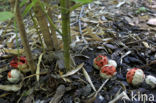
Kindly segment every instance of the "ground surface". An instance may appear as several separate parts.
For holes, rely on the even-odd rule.
[[[152,2],[141,0],[128,0],[124,2],[123,1],[109,0],[99,0],[76,10],[71,14],[71,32],[73,39],[73,44],[71,52],[74,59],[76,66],[84,62],[84,67],[87,72],[91,78],[92,82],[97,90],[102,85],[105,80],[100,77],[99,71],[94,68],[92,64],[94,59],[97,55],[102,54],[107,56],[112,59],[116,60],[118,65],[117,70],[117,75],[113,78],[107,82],[94,101],[90,101],[93,97],[91,96],[94,92],[91,86],[87,81],[83,72],[82,73],[82,69],[72,75],[65,78],[66,79],[57,78],[53,75],[60,74],[64,71],[56,66],[56,60],[47,59],[46,54],[41,63],[42,70],[40,71],[44,73],[40,77],[40,81],[36,83],[36,78],[32,77],[25,79],[21,89],[16,92],[6,91],[0,90],[0,103],[33,103],[32,100],[36,103],[49,103],[52,99],[61,96],[60,103],[103,103],[107,103],[112,100],[115,96],[120,94],[122,91],[126,90],[127,95],[131,98],[133,93],[137,95],[134,100],[128,101],[124,101],[120,100],[115,103],[156,103],[156,89],[152,89],[151,87],[144,83],[137,87],[133,87],[127,83],[126,78],[127,69],[135,67],[141,68],[144,71],[145,75],[151,75],[156,76],[156,35],[155,33],[156,29],[155,25],[147,25],[147,21],[151,18],[155,18],[156,14],[154,7],[156,2],[153,0]],[[0,35],[4,36],[0,43],[6,48],[16,48],[14,39],[11,44],[8,39],[12,37],[15,33],[11,25],[6,29],[6,23],[1,23],[0,28]],[[14,56],[4,57],[4,51],[0,56],[0,84],[7,85],[13,85],[8,82],[6,77],[7,73],[10,69],[9,62]],[[31,29],[32,24],[27,21],[29,17],[24,20],[30,37],[33,37],[30,41],[35,57],[35,53],[37,59],[40,54],[40,46],[36,46],[38,42],[35,36],[30,35],[34,33],[34,29]],[[147,94],[147,100],[141,100],[140,102],[138,97],[143,94]],[[154,95],[155,99],[153,102],[149,102],[150,94]],[[5,29],[6,31],[5,37],[3,33]],[[58,17],[56,23],[61,19]],[[56,89],[61,85],[60,89]],[[29,73],[24,75],[29,76]],[[62,92],[57,92],[60,90]]]

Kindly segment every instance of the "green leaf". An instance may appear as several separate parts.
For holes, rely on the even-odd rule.
[[[0,21],[5,21],[12,18],[14,15],[12,12],[6,11],[4,12],[0,12]]]
[[[20,7],[22,7],[25,3],[26,5],[27,0],[22,0],[21,4],[20,2]]]
[[[148,10],[144,7],[141,7],[137,10],[140,10],[142,12],[146,12]]]
[[[39,0],[33,0],[26,8],[23,13],[22,15],[25,16],[31,9],[37,2]]]
[[[138,14],[142,13],[143,12],[147,12],[147,8],[143,7],[139,7],[141,8],[137,8],[139,9],[135,12]]]
[[[71,0],[74,1],[78,3],[89,3],[93,1],[94,0]]]

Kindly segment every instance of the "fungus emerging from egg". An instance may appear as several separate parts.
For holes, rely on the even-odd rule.
[[[10,63],[10,66],[14,68],[16,68],[23,72],[28,72],[31,70],[28,68],[28,64],[26,58],[27,57],[22,56],[21,57],[17,58],[19,57],[15,57]]]
[[[115,74],[116,76],[117,71],[116,73],[116,69],[115,66],[110,65],[106,65],[102,67],[100,71],[100,76],[105,79],[107,79],[112,78]]]
[[[108,59],[107,56],[100,55],[98,56],[93,60],[93,64],[94,68],[98,69],[98,70],[105,65],[109,64],[108,63]]]
[[[145,78],[144,72],[140,69],[138,68],[133,68],[131,69],[127,72],[126,77],[128,83],[133,85],[134,86],[140,85],[144,80]]]

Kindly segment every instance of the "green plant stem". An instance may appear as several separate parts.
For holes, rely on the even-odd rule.
[[[71,40],[70,33],[70,12],[67,12],[68,9],[69,11],[70,5],[70,0],[60,0],[61,7],[61,11],[62,23],[62,36],[63,40],[64,54],[64,59],[66,70],[69,71],[71,69],[70,64],[70,44]]]

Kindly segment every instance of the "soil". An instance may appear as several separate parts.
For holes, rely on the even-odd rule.
[[[110,79],[104,86],[97,96],[93,98],[94,91],[91,86],[86,79],[81,68],[77,73],[64,78],[58,78],[53,75],[64,74],[65,69],[60,68],[56,67],[57,59],[49,59],[47,60],[45,56],[41,62],[41,68],[42,68],[39,82],[37,82],[35,76],[30,77],[24,80],[22,84],[22,88],[18,91],[15,92],[9,91],[0,90],[0,103],[49,103],[53,99],[56,94],[57,97],[57,89],[60,85],[64,85],[65,89],[62,90],[62,94],[58,94],[61,98],[59,103],[107,103],[113,99],[125,90],[131,101],[125,100],[119,100],[115,103],[156,103],[156,89],[151,87],[144,82],[138,86],[133,86],[127,83],[126,78],[126,74],[128,70],[134,67],[141,68],[146,76],[148,75],[152,75],[156,77],[156,44],[155,27],[152,27],[146,24],[147,21],[145,16],[154,17],[153,15],[156,14],[155,10],[145,6],[149,3],[141,0],[130,0],[117,9],[116,4],[121,3],[114,0],[106,1],[108,0],[98,0],[97,2],[93,2],[90,6],[93,8],[89,9],[87,4],[83,7],[85,7],[83,14],[82,21],[82,30],[86,30],[87,27],[93,27],[92,33],[93,31],[100,39],[99,41],[90,34],[83,35],[86,40],[88,40],[87,43],[85,41],[81,42],[77,42],[75,46],[71,48],[71,54],[73,58],[76,65],[75,64],[74,68],[84,62],[84,66],[83,66],[89,75],[94,86],[98,90],[105,80],[106,79],[101,78],[98,70],[93,67],[93,59],[100,54],[105,55],[109,58],[115,60],[117,63],[117,72],[116,76]],[[7,85],[13,85],[7,79],[7,74],[11,68],[9,63],[15,56],[10,56],[12,57],[6,58],[0,57],[0,69],[8,68],[3,72],[3,75],[0,71],[0,84]],[[41,50],[36,47],[33,52],[37,54],[37,59],[41,52]],[[98,14],[100,10],[104,10],[104,12],[94,17],[91,16],[94,14]],[[148,9],[145,11],[139,10],[140,7],[145,7]],[[79,16],[80,10],[75,10],[75,15]],[[71,25],[74,27],[71,29],[78,27],[78,23]],[[23,76],[28,76],[32,73],[27,73]],[[112,39],[105,42],[104,39],[107,39],[110,38]],[[154,96],[154,100],[151,100],[151,96]],[[76,19],[72,19],[71,22],[73,23]],[[102,35],[100,35],[101,31],[104,31]],[[86,18],[90,20],[89,23],[85,18]],[[44,55],[50,56],[48,53]],[[103,19],[103,22],[99,21]],[[79,38],[83,40],[80,36]],[[91,40],[89,42],[88,38]]]

